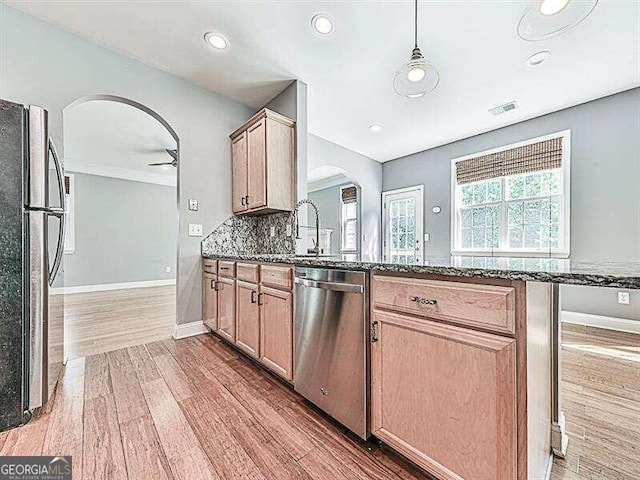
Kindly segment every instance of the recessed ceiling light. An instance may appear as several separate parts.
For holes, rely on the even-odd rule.
[[[217,33],[209,32],[204,37],[206,42],[211,46],[216,49],[223,50],[229,48],[229,43],[225,37]]]
[[[323,14],[316,14],[312,19],[312,26],[316,32],[322,35],[327,35],[332,33],[334,29],[334,26],[332,21],[327,15]]]
[[[381,131],[382,130],[382,126],[378,124],[372,124],[368,126],[368,129],[372,132],[376,133]]]
[[[540,65],[546,61],[551,55],[550,51],[543,50],[533,54],[527,59],[526,64],[531,67],[535,67]]]

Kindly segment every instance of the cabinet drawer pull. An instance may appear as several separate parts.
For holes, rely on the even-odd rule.
[[[228,270],[231,268],[229,267],[220,267],[221,270]]]
[[[245,206],[245,197],[243,197],[245,196],[241,197],[241,205],[244,206]]]
[[[371,343],[374,343],[378,341],[378,321],[373,321],[371,325]]]
[[[415,302],[422,305],[435,305],[437,304],[437,300],[433,299],[428,299],[417,296],[413,296],[409,299],[413,302]]]
[[[210,288],[216,291],[218,291],[218,287],[217,283],[218,283],[217,281],[212,279],[210,283]]]
[[[253,304],[257,303],[257,299],[256,297],[257,293],[256,291],[252,291],[251,294],[251,303]]]
[[[264,294],[263,293],[259,293],[257,297],[257,302],[259,306],[262,306],[263,304],[262,298]]]
[[[249,206],[249,195],[247,195],[243,198],[245,198],[245,205]]]

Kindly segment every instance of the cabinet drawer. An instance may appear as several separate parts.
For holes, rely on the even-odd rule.
[[[254,283],[258,283],[259,279],[259,266],[256,264],[242,263],[238,262],[236,265],[236,275],[237,279],[246,281]]]
[[[218,274],[222,276],[229,277],[235,277],[235,269],[236,263],[232,261],[226,261],[220,260],[218,263]]]
[[[217,274],[218,262],[217,260],[209,259],[203,259],[203,272],[214,274]]]
[[[374,307],[423,316],[459,324],[483,328],[501,333],[515,334],[515,292],[513,288],[497,286],[397,277],[380,276],[376,275],[373,281],[373,297]]]
[[[262,265],[261,268],[261,284],[288,289],[291,289],[293,284],[292,281],[292,268],[280,266]]]

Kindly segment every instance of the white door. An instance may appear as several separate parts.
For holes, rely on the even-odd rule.
[[[384,243],[383,247],[385,261],[404,264],[411,264],[423,259],[423,185],[391,191],[383,192],[383,211]]]

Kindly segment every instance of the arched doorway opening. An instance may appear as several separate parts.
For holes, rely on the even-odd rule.
[[[65,358],[75,358],[170,338],[176,325],[176,281],[178,273],[178,192],[180,164],[180,144],[178,135],[165,119],[146,105],[127,98],[110,95],[91,95],[74,101],[63,109],[63,138],[65,173],[65,190],[68,198],[69,226],[65,240],[64,286],[65,300]]]

